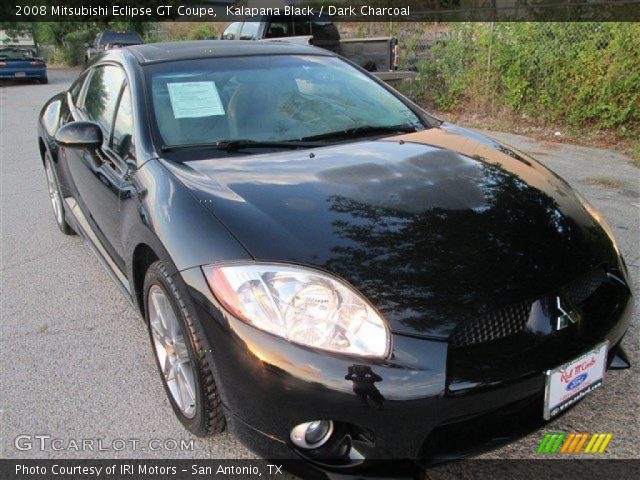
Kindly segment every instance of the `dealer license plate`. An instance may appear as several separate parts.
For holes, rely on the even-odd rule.
[[[607,351],[608,341],[596,346],[594,350],[552,370],[545,371],[546,381],[544,411],[544,419],[549,420],[562,412],[602,385],[606,368]]]
[[[15,77],[24,77],[26,76],[26,72],[16,72],[15,75]]]

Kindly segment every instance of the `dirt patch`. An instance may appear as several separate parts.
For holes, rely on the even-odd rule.
[[[529,150],[527,153],[535,157],[544,156],[550,154],[548,152],[538,151],[533,151]]]
[[[635,134],[618,130],[611,130],[580,128],[549,124],[542,125],[526,115],[519,115],[501,111],[499,115],[475,111],[461,110],[446,112],[428,110],[438,118],[467,127],[512,133],[526,136],[539,140],[542,147],[548,149],[558,148],[558,144],[565,143],[596,147],[615,151],[628,156],[632,159],[631,165],[640,169],[640,145]]]
[[[587,184],[601,186],[609,188],[619,188],[621,185],[620,181],[612,178],[606,177],[599,177],[595,178],[590,178],[586,180]]]

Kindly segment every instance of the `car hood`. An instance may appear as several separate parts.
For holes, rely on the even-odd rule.
[[[206,207],[232,232],[256,260],[300,263],[327,270],[350,282],[378,308],[395,332],[445,339],[459,321],[550,292],[599,264],[616,261],[613,246],[601,227],[589,215],[566,182],[526,155],[472,132],[446,124],[441,127],[404,135],[313,149],[208,158],[179,162],[165,162]]]

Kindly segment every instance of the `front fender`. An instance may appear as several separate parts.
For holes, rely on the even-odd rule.
[[[190,268],[222,260],[251,260],[252,258],[230,232],[202,205],[193,196],[170,172],[155,159],[146,162],[137,172],[133,180],[133,201],[122,203],[122,243],[126,252],[125,265],[132,292],[134,292],[134,255],[137,245],[147,244],[167,266],[171,274]]]

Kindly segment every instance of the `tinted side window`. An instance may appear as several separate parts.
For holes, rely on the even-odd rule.
[[[274,22],[270,22],[268,26],[266,31],[265,38],[278,38],[292,36],[293,34],[292,23],[284,21],[278,21]]]
[[[135,158],[134,149],[134,139],[133,116],[130,91],[128,84],[124,89],[118,108],[115,119],[113,131],[112,148],[124,159],[131,158]]]
[[[235,39],[237,30],[240,22],[234,22],[227,27],[223,33],[221,37],[221,39],[228,40],[233,40]]]
[[[87,73],[84,73],[75,81],[70,90],[71,97],[74,105],[78,105],[78,101],[82,87],[87,77]]]
[[[100,66],[93,69],[84,97],[83,106],[83,110],[89,120],[96,122],[102,127],[105,137],[109,133],[114,114],[119,93],[125,78],[123,71],[117,66]]]
[[[242,28],[240,36],[240,40],[251,40],[256,38],[259,29],[260,23],[258,22],[245,22]]]

